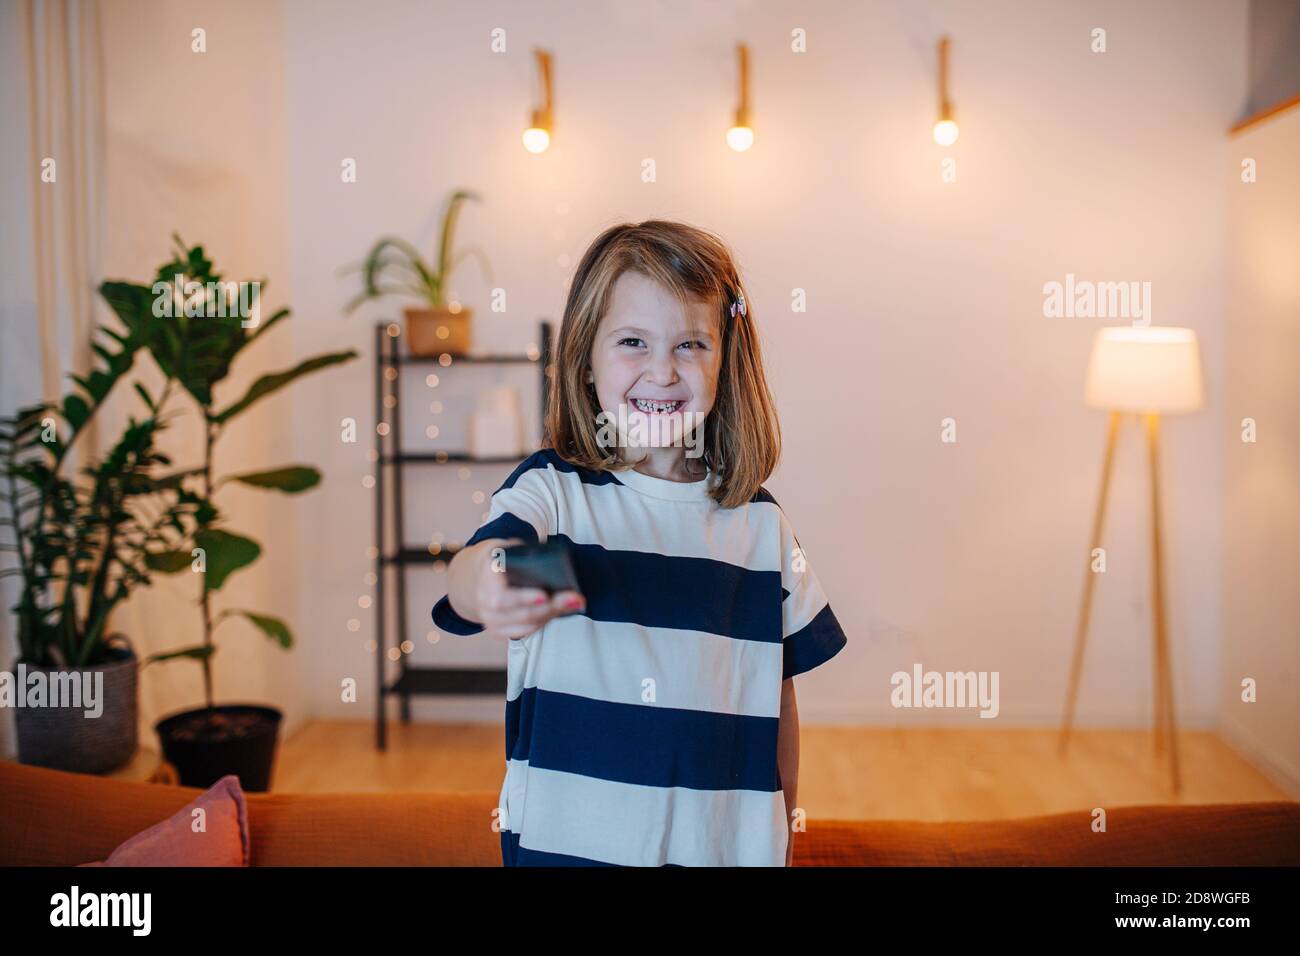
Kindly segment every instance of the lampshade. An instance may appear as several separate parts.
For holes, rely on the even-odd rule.
[[[1197,338],[1193,329],[1174,327],[1122,327],[1102,327],[1095,336],[1087,376],[1086,401],[1089,406],[1116,411],[1174,413],[1191,411],[1203,406],[1204,396]]]

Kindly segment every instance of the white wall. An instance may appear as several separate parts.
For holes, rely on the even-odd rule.
[[[1221,724],[1224,735],[1300,799],[1300,628],[1300,590],[1295,583],[1300,562],[1300,379],[1300,215],[1300,108],[1245,130],[1231,142],[1237,165],[1228,171],[1230,296],[1225,355],[1227,386],[1223,451],[1225,470],[1222,672],[1219,695]],[[1254,159],[1258,181],[1244,184],[1239,173],[1241,160]],[[1255,420],[1256,442],[1242,442],[1242,419]],[[1257,701],[1243,702],[1243,680],[1257,683]]]
[[[799,680],[804,721],[979,725],[974,714],[898,712],[888,706],[889,676],[896,669],[999,670],[1003,725],[1059,722],[1106,422],[1081,401],[1090,338],[1104,320],[1043,318],[1043,283],[1076,277],[1153,282],[1154,323],[1193,326],[1202,339],[1209,407],[1165,424],[1164,490],[1169,608],[1176,701],[1182,726],[1212,726],[1222,696],[1220,595],[1224,443],[1236,440],[1224,394],[1227,200],[1221,185],[1237,154],[1223,133],[1245,101],[1246,6],[1243,2],[1057,3],[617,3],[241,2],[214,7],[139,0],[107,20],[111,41],[111,271],[134,275],[155,264],[173,225],[211,246],[232,274],[270,276],[273,301],[292,303],[296,318],[247,376],[319,351],[355,345],[368,359],[306,382],[268,404],[226,466],[301,460],[322,466],[327,480],[315,494],[286,503],[250,494],[229,503],[269,554],[242,582],[248,602],[292,618],[301,645],[285,656],[250,634],[226,639],[220,697],[276,698],[295,718],[373,714],[373,609],[361,610],[373,531],[373,491],[363,488],[373,420],[372,323],[398,304],[341,316],[357,280],[337,273],[384,233],[433,245],[441,199],[457,185],[480,190],[487,202],[464,209],[461,239],[488,252],[492,282],[467,263],[454,282],[484,343],[520,352],[543,316],[558,320],[571,267],[600,229],[619,220],[677,217],[719,232],[737,252],[760,325],[786,440],[785,460],[767,485],[790,516],[851,640],[839,658]],[[1131,427],[1118,448],[1108,531],[1109,571],[1098,587],[1079,724],[1145,726],[1151,715],[1149,553],[1145,448]],[[413,476],[406,501],[410,544],[469,535],[482,513],[469,494],[495,490],[508,468]],[[502,646],[446,635],[434,646],[424,639],[441,580],[413,571],[409,614],[418,662],[500,663]],[[436,393],[447,405],[439,441],[422,438],[434,392],[415,379],[403,403],[411,444],[455,448],[467,395],[497,373],[455,369]],[[536,94],[532,45],[556,54],[557,128],[552,150],[538,158],[522,151],[518,135]],[[756,148],[737,156],[722,143],[735,103],[734,42],[751,44]],[[952,34],[952,92],[963,136],[948,152],[934,146],[934,41]],[[501,701],[420,701],[416,715],[500,720]],[[190,28],[208,27],[206,61],[187,53]],[[508,314],[487,312],[492,287],[508,289]],[[341,703],[339,682],[356,676],[361,703]],[[507,29],[508,53],[490,53],[489,30]],[[360,444],[339,441],[342,419],[359,422]],[[1089,52],[1090,30],[1107,29],[1108,53]],[[958,420],[958,443],[939,442],[942,418]],[[807,289],[808,313],[790,312],[791,289]],[[941,183],[939,161],[956,157],[958,181]],[[340,182],[340,161],[357,159],[359,182]],[[789,51],[792,28],[807,30],[808,53]],[[658,182],[640,181],[645,157],[657,161]],[[192,701],[194,685],[167,692]]]
[[[715,229],[735,247],[753,297],[786,435],[786,459],[768,485],[794,522],[851,641],[838,659],[799,681],[804,719],[913,724],[931,719],[971,726],[974,714],[898,712],[888,706],[888,676],[899,667],[1000,670],[1004,724],[1059,721],[1106,421],[1081,403],[1090,337],[1103,320],[1043,318],[1042,285],[1071,272],[1084,279],[1152,281],[1155,323],[1193,326],[1202,337],[1210,407],[1165,424],[1164,494],[1176,700],[1183,725],[1213,724],[1218,694],[1226,199],[1218,185],[1231,158],[1224,132],[1244,99],[1246,14],[1244,3],[1047,4],[749,3],[486,4],[290,2],[285,7],[290,239],[294,305],[315,321],[297,325],[298,349],[371,344],[370,317],[338,318],[354,284],[334,272],[387,232],[432,245],[439,201],[454,186],[476,187],[487,199],[462,215],[463,241],[485,247],[496,271],[490,284],[468,265],[455,282],[461,299],[480,310],[482,339],[521,351],[539,317],[560,315],[567,276],[586,245],[606,224],[660,215]],[[352,635],[373,520],[364,449],[326,442],[344,416],[373,421],[369,369],[360,366],[301,390],[294,432],[300,457],[327,456],[330,486],[308,503],[303,629],[314,636],[308,694],[318,713],[356,713],[336,700],[340,674],[371,681],[370,625]],[[1148,522],[1144,444],[1131,428],[1119,446],[1108,535],[1109,571],[1101,583],[1079,709],[1081,724],[1145,725],[1151,712]],[[416,546],[436,531],[463,539],[479,522],[471,490],[493,491],[507,469],[479,469],[467,483],[445,474],[409,489],[407,521]],[[955,185],[940,182],[940,151],[928,137],[934,109],[934,41],[943,30],[953,34],[952,91],[962,128]],[[556,53],[557,130],[551,151],[528,156],[517,140],[534,92],[532,44]],[[422,639],[441,582],[421,570],[409,610],[417,660],[502,661],[501,647],[445,636],[435,648]],[[739,156],[722,145],[734,101],[734,41],[751,45],[756,148]],[[500,716],[500,703],[420,702],[416,714]],[[417,382],[405,404],[410,434],[421,441],[431,392]],[[492,285],[508,289],[508,315],[485,313]],[[1108,29],[1108,53],[1089,53],[1090,29]],[[958,444],[939,442],[940,419],[957,418]],[[342,158],[358,159],[359,183],[340,182]],[[792,288],[807,289],[808,314],[789,312]],[[491,28],[507,29],[508,53],[490,53]],[[807,29],[808,53],[789,52],[790,30]],[[656,159],[658,182],[640,182],[642,158]]]
[[[283,90],[280,8],[251,0],[216,5],[185,0],[132,0],[110,6],[104,15],[107,131],[106,222],[102,260],[106,277],[150,282],[157,266],[171,257],[173,230],[190,244],[202,243],[226,279],[265,279],[266,314],[292,300],[287,279]],[[278,495],[230,485],[217,492],[217,503],[229,516],[228,528],[259,540],[264,550],[258,564],[232,575],[213,601],[213,609],[240,608],[281,616],[294,625],[301,582],[296,505]],[[244,621],[234,618],[217,627],[213,693],[218,703],[267,702],[284,709],[289,733],[310,709],[301,689],[301,660],[312,644],[301,625],[294,627],[305,648],[288,654]],[[148,653],[190,646],[203,640],[194,576],[156,576],[154,589],[138,592],[113,622]],[[289,462],[287,435],[294,399],[286,392],[268,399],[234,421],[215,449],[215,476],[257,470]],[[187,660],[146,667],[141,679],[142,740],[156,745],[152,722],[173,711],[203,706],[204,692],[200,666]],[[292,336],[283,323],[238,360],[216,392],[219,407],[237,400],[257,376],[293,365]],[[202,432],[193,403],[182,394],[172,406],[178,414],[162,442],[179,464],[202,464]],[[193,29],[206,30],[206,53],[192,51]],[[147,358],[137,362],[137,371],[157,381],[156,370]],[[132,402],[127,390],[116,405],[120,418]]]

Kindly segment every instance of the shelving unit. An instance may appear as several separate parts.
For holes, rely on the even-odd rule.
[[[419,356],[402,353],[399,349],[400,336],[389,335],[390,321],[375,324],[376,464],[376,589],[375,612],[377,624],[377,748],[386,749],[387,698],[398,696],[402,723],[410,723],[410,699],[416,695],[442,695],[487,694],[504,696],[507,687],[505,668],[454,668],[410,665],[400,648],[407,639],[406,571],[413,566],[449,562],[459,548],[446,545],[435,555],[427,549],[407,546],[403,517],[404,467],[417,466],[518,464],[520,457],[476,458],[464,452],[407,452],[402,449],[400,385],[404,368],[437,368],[440,376],[464,364],[487,365],[530,364],[539,368],[541,409],[544,415],[549,385],[545,370],[550,363],[552,325],[547,321],[540,321],[538,355],[450,355],[445,366],[439,355]],[[386,614],[389,571],[395,571],[397,609],[394,647],[398,648],[398,677],[388,680],[389,627]],[[378,424],[388,425],[386,436]],[[389,508],[389,482],[393,486]]]

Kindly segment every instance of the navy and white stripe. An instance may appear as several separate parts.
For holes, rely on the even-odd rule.
[[[524,460],[493,495],[488,518],[466,545],[489,538],[564,539],[572,545],[578,581],[588,604],[582,613],[556,618],[527,638],[507,642],[506,775],[501,792],[502,848],[505,865],[783,865],[788,834],[777,759],[781,682],[829,660],[847,640],[781,509],[765,488],[740,508],[722,509],[708,495],[708,482],[677,483],[631,471],[615,473],[576,468],[548,447]],[[444,595],[433,608],[433,623],[452,634],[474,635],[484,628],[458,615]]]

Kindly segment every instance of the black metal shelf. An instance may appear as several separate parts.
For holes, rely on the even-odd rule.
[[[409,668],[385,690],[387,694],[406,696],[420,694],[446,695],[455,694],[488,694],[504,696],[507,688],[507,677],[505,669],[495,668],[436,668]]]
[[[444,367],[462,363],[472,363],[497,365],[504,364],[536,364],[540,358],[517,354],[438,353],[431,355],[411,355],[399,354],[391,361],[392,365],[440,365]],[[447,360],[442,359],[446,354]]]
[[[462,547],[458,544],[440,546],[439,553],[405,545],[403,514],[403,466],[456,464],[515,465],[521,460],[519,456],[481,457],[454,451],[408,452],[401,448],[401,411],[398,396],[402,366],[436,366],[450,371],[460,364],[497,365],[535,364],[541,371],[540,392],[542,415],[547,405],[549,382],[545,372],[551,357],[551,323],[545,320],[540,323],[540,350],[536,356],[511,354],[466,354],[406,355],[398,352],[399,336],[388,335],[389,321],[376,324],[376,424],[388,425],[386,436],[376,427],[376,541],[377,699],[377,747],[386,749],[387,727],[386,703],[390,696],[399,697],[402,723],[410,723],[410,697],[417,695],[505,695],[507,676],[505,668],[454,668],[409,665],[400,649],[407,639],[406,568],[449,561]],[[396,637],[398,676],[394,681],[387,678],[388,628],[385,610],[389,569],[393,569],[397,592]],[[387,485],[391,479],[393,485],[391,522],[395,529],[390,542]]]
[[[492,465],[497,464],[517,464],[520,459],[516,457],[475,457],[465,453],[439,451],[423,453],[405,453],[393,455],[381,455],[380,461],[386,464],[415,463],[436,464],[471,463]]]
[[[425,549],[403,547],[394,552],[383,554],[381,558],[382,563],[386,565],[431,564],[440,561],[448,561],[461,547],[449,545],[443,546],[438,554],[434,554]]]

